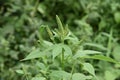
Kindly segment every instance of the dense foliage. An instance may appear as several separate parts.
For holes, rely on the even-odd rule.
[[[0,80],[58,80],[119,80],[120,78],[120,47],[120,1],[118,0],[0,0],[0,58]]]

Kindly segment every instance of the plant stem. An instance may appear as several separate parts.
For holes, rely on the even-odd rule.
[[[74,65],[73,63],[71,73],[70,80],[72,80],[72,75],[74,71],[74,67],[76,63],[76,61],[74,61]]]
[[[25,76],[26,78],[26,80],[29,80],[27,72],[25,67],[22,63],[22,68]]]
[[[64,49],[62,49],[62,68],[64,71]]]

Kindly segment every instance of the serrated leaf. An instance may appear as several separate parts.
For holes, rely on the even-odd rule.
[[[92,78],[92,76],[87,76],[81,73],[74,73],[72,76],[72,80],[87,80]]]

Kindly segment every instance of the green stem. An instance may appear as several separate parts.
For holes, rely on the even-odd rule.
[[[25,76],[26,78],[26,80],[29,80],[29,78],[25,67],[22,63],[22,68]]]
[[[109,57],[110,55],[111,50],[112,46],[112,38],[113,32],[111,27],[110,34],[108,41],[107,51],[106,56]]]
[[[62,68],[64,71],[64,50],[62,48]]]
[[[74,61],[74,65],[73,63],[71,73],[70,80],[72,80],[72,75],[74,71],[74,67],[76,63],[76,61]]]

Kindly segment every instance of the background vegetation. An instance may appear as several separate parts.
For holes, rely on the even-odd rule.
[[[65,46],[67,45],[71,50],[67,50],[73,53],[74,53],[78,50],[82,50],[84,51],[80,53],[85,53],[84,49],[85,50],[92,50],[90,51],[90,54],[94,53],[98,53],[101,52],[101,56],[102,55],[106,56],[104,61],[103,62],[101,58],[96,60],[92,59],[88,59],[82,60],[83,64],[81,62],[77,62],[75,67],[75,71],[73,72],[81,72],[86,75],[89,75],[84,77],[86,77],[87,78],[79,79],[74,79],[74,78],[71,80],[85,80],[90,78],[90,80],[96,80],[96,78],[91,79],[90,75],[94,77],[96,77],[84,68],[86,70],[81,70],[82,68],[81,67],[86,65],[90,66],[91,65],[94,67],[95,73],[98,79],[101,80],[120,80],[120,66],[116,61],[120,61],[120,5],[120,1],[118,0],[0,0],[0,80],[46,80],[44,79],[49,80],[58,80],[68,80],[66,79],[59,79],[59,77],[57,77],[58,79],[54,77],[56,73],[62,74],[66,74],[67,76],[67,73],[61,72],[53,72],[53,74],[49,75],[50,77],[47,76],[49,73],[46,72],[51,72],[54,68],[50,69],[47,71],[45,66],[49,65],[51,60],[50,58],[46,59],[47,58],[43,59],[43,57],[38,59],[34,59],[26,61],[20,61],[20,60],[29,58],[29,54],[30,52],[34,53],[38,53],[39,52],[35,52],[39,47],[42,51],[46,50],[47,46],[49,46],[54,43],[51,39],[48,34],[49,32],[49,28],[47,31],[43,28],[47,25],[54,34],[55,34],[55,28],[58,28],[60,23],[58,19],[60,18],[63,25],[68,24],[69,30],[70,33],[71,31],[70,37],[66,41],[64,37],[64,42],[63,48],[66,50]],[[69,66],[74,65],[68,61],[73,59],[68,59],[70,60],[65,60],[67,61],[65,66],[68,66],[68,68],[63,70],[67,72],[71,71],[71,67]],[[61,43],[61,36],[57,36],[59,37],[55,39],[55,43],[58,47],[57,43]],[[59,64],[59,57],[56,58],[58,59],[55,59],[56,63],[51,65],[55,66],[55,71],[56,69],[55,65]],[[47,42],[43,44],[45,46],[41,46],[41,42],[42,40]],[[56,15],[60,16],[58,17],[56,23]],[[75,77],[81,75],[79,74],[75,74]],[[114,59],[115,61],[111,61],[110,58]],[[59,53],[57,55],[53,55],[54,59]],[[57,66],[57,68],[61,68],[61,66]],[[89,64],[84,63],[85,62],[91,63]],[[108,60],[106,60],[106,57],[108,57]],[[98,51],[96,52],[91,52],[92,51]],[[64,76],[62,75],[57,75],[60,76]],[[81,41],[80,43],[79,45],[79,41]],[[89,52],[87,51],[87,55]],[[47,62],[49,63],[45,63],[45,61]],[[57,50],[60,52],[62,51]],[[78,60],[80,59],[75,59]],[[76,65],[81,65],[79,66]]]

